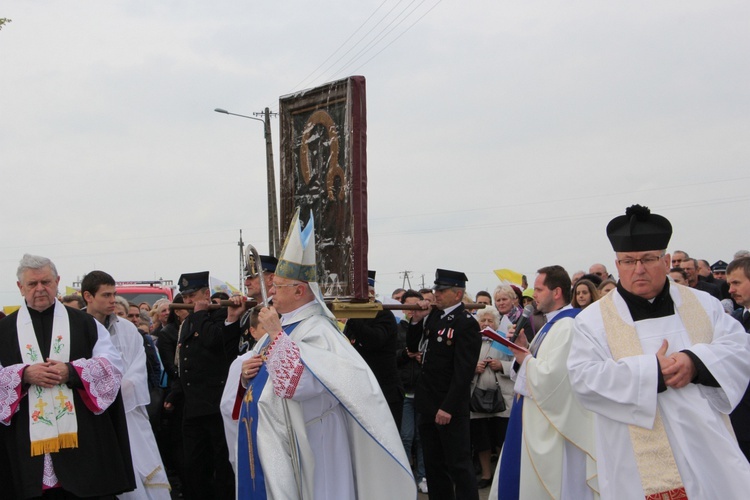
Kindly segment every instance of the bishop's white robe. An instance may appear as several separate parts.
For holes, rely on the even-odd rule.
[[[257,448],[266,481],[265,486],[268,499],[403,499],[416,498],[416,487],[399,434],[381,390],[369,367],[318,304],[312,302],[282,317],[282,326],[299,323],[289,335],[281,334],[268,348],[266,366],[270,375],[258,399],[258,415]],[[295,458],[298,462],[297,469],[299,484],[295,476]],[[228,379],[235,389],[237,381]],[[238,475],[252,472],[239,470]]]
[[[742,398],[750,378],[750,338],[739,323],[724,312],[719,302],[705,293],[680,286],[684,291],[695,295],[713,327],[713,342],[693,345],[679,315],[639,321],[634,323],[624,300],[616,290],[610,292],[619,317],[628,325],[633,325],[643,348],[643,355],[624,357],[615,362],[609,348],[599,300],[577,316],[574,336],[568,362],[571,383],[582,404],[596,414],[597,462],[601,497],[605,499],[644,499],[644,493],[630,436],[628,424],[652,429],[658,407],[687,496],[692,500],[729,499],[747,498],[750,493],[750,466],[738,447],[727,416]],[[705,365],[721,386],[711,387],[691,383],[680,389],[668,388],[665,392],[657,393],[658,378],[656,354],[665,338],[670,343],[667,355],[687,349],[693,352]],[[677,308],[682,304],[678,286],[670,285],[670,294]]]

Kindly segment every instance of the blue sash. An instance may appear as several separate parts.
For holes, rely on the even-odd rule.
[[[239,420],[237,459],[237,465],[238,499],[266,500],[267,497],[264,474],[259,455],[257,443],[257,431],[259,418],[258,411],[258,402],[269,376],[265,363],[263,363],[257,375],[248,382],[248,386],[241,405]],[[290,334],[299,323],[295,323],[284,327],[285,334]]]
[[[257,447],[258,405],[258,400],[268,378],[268,373],[264,363],[255,377],[249,383],[241,405],[239,424],[237,458],[238,482],[238,499],[266,499],[266,492],[264,475]]]
[[[522,413],[524,398],[521,394],[515,394],[501,456],[500,467],[498,478],[498,500],[520,500],[520,482],[522,439]],[[546,323],[533,340],[529,348],[535,357],[541,344],[554,323],[561,319],[568,317],[574,317],[582,310],[575,308],[560,311],[551,322]]]

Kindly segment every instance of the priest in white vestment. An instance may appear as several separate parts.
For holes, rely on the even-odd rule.
[[[263,308],[259,314],[259,323],[268,333],[268,344],[262,348],[262,366],[248,383],[248,390],[242,399],[237,454],[238,495],[242,498],[327,499],[398,499],[416,498],[416,487],[399,434],[379,385],[368,366],[337,327],[335,319],[324,304],[316,282],[315,238],[312,213],[304,231],[300,230],[299,211],[294,217],[278,263],[270,292],[273,296],[273,306]],[[255,368],[243,368],[251,377]]]
[[[522,426],[520,443],[509,444],[514,436],[507,436],[490,493],[491,499],[545,499],[584,500],[598,498],[596,478],[595,446],[593,432],[593,414],[581,406],[571,391],[566,364],[572,338],[574,318],[581,310],[570,308],[571,282],[568,273],[561,266],[547,266],[539,270],[534,285],[534,297],[538,309],[546,315],[547,323],[535,336],[528,350],[511,349],[516,359],[515,392],[522,397]],[[520,477],[507,471],[517,470],[517,464],[508,461],[511,455],[514,462],[518,453],[516,444],[520,445]],[[517,343],[527,345],[525,334],[519,333]],[[512,421],[520,416],[511,414]],[[508,430],[516,427],[512,422]]]
[[[137,489],[117,496],[126,500],[169,500],[171,488],[160,455],[146,409],[150,401],[147,377],[147,364],[143,338],[133,323],[114,314],[116,292],[114,279],[108,273],[101,271],[91,271],[81,280],[81,291],[87,304],[86,311],[108,330],[112,342],[122,357],[124,369],[121,385],[121,389]]]
[[[568,361],[571,383],[582,404],[596,414],[597,460],[601,496],[606,499],[683,498],[698,500],[747,498],[750,490],[750,466],[739,448],[727,416],[741,399],[750,380],[750,348],[747,335],[741,325],[724,312],[719,302],[708,294],[669,282],[670,255],[665,252],[673,229],[668,220],[639,205],[635,205],[609,223],[607,233],[615,251],[619,282],[616,289],[584,310],[576,319],[574,337]]]

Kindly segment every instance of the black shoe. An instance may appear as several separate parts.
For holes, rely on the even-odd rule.
[[[479,489],[483,489],[488,487],[492,485],[492,480],[490,479],[480,479],[477,483],[478,490]]]

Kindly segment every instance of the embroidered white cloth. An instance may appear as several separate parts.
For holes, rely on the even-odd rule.
[[[33,385],[29,388],[30,409],[29,414],[29,427],[32,456],[55,452],[63,448],[74,448],[78,447],[77,422],[73,400],[73,392],[66,384],[60,384],[50,388]],[[24,301],[17,315],[17,327],[19,347],[24,363],[31,365],[46,362],[41,353],[27,306]],[[70,352],[70,325],[67,312],[64,306],[56,300],[49,359],[68,363]]]

